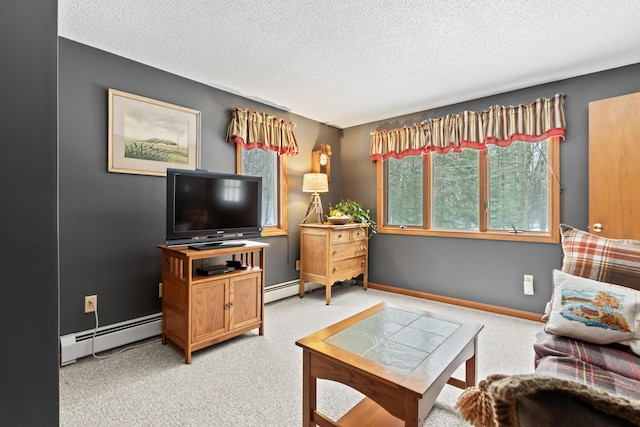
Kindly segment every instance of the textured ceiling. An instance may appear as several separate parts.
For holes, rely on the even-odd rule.
[[[59,0],[59,35],[63,37],[340,128],[348,127],[530,86],[640,62],[640,0],[585,1],[581,0],[396,0],[273,0],[269,1],[249,0]]]

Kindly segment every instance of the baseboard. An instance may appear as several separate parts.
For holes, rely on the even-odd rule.
[[[368,282],[368,287],[374,289],[426,299],[449,304],[491,312],[498,314],[502,314],[525,319],[542,322],[541,318],[542,314],[513,309],[499,306],[471,301],[428,293],[400,288]]]
[[[162,331],[162,317],[161,313],[151,315],[101,327],[97,331],[94,346],[95,353],[101,352],[160,335]],[[92,354],[92,341],[94,329],[64,335],[60,337],[60,367],[73,363],[78,359]],[[265,288],[264,297],[265,304],[299,294],[299,280],[293,280]],[[305,293],[324,286],[323,285],[310,282],[305,282]]]
[[[93,350],[97,353],[156,336],[161,335],[162,331],[162,317],[161,313],[151,315],[97,328],[95,341]],[[78,359],[92,354],[92,342],[94,329],[84,331],[65,335],[60,337],[60,367],[73,363]]]
[[[291,281],[269,286],[265,288],[264,299],[265,304],[296,295],[299,295],[299,288],[300,280],[291,280]],[[305,282],[305,293],[315,289],[324,287],[324,285],[311,282]]]

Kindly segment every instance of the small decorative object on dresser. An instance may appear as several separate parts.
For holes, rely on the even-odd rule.
[[[333,224],[345,224],[340,220],[333,220],[334,218],[341,219],[347,217],[351,218],[350,222],[365,225],[368,229],[369,233],[374,234],[377,232],[377,223],[371,219],[368,208],[366,211],[360,203],[349,199],[345,200],[343,199],[334,206],[330,206],[330,208],[328,220]]]
[[[305,223],[314,213],[318,223],[323,223],[324,215],[322,207],[322,203],[319,194],[321,192],[328,192],[328,179],[326,175],[322,173],[305,173],[303,179],[303,185],[302,192],[312,193],[305,217],[302,222]]]

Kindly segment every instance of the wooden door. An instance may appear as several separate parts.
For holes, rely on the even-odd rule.
[[[636,239],[640,241],[640,92],[632,94],[596,101],[589,103],[589,232],[606,237]]]

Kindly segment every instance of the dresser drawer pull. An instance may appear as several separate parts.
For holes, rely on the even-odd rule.
[[[364,250],[362,251],[366,250],[366,246],[362,245],[360,246],[360,250]]]

